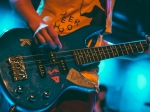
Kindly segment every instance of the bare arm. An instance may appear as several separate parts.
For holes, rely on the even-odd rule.
[[[25,19],[29,26],[29,28],[30,26],[32,30],[36,31],[36,30],[40,24],[38,23],[45,23],[36,12],[31,2],[31,0],[9,0],[13,8],[15,8],[18,13]]]
[[[58,35],[52,27],[52,26],[46,24],[42,19],[37,13],[34,8],[31,2],[31,0],[9,0],[10,3],[13,8],[25,19],[29,27],[35,32],[36,32],[35,37],[35,39],[34,37],[36,43],[40,45],[42,45],[48,43],[48,45],[52,48],[54,48],[59,47],[61,50],[62,46],[58,38]]]

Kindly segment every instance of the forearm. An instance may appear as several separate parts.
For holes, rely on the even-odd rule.
[[[38,15],[31,2],[31,0],[9,0],[10,3],[13,8],[23,17],[29,26],[33,31],[37,31],[36,30],[40,24],[40,23],[44,23],[44,22],[40,16]]]

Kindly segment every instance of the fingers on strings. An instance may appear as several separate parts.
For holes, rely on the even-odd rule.
[[[60,50],[62,47],[62,46],[58,37],[58,35],[52,28],[48,27],[42,29],[35,35],[34,39],[36,43],[39,47],[43,47],[43,46],[47,45],[51,48],[54,49],[58,47]]]

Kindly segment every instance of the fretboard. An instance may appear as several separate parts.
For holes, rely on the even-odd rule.
[[[73,51],[74,59],[75,57],[76,64],[81,65],[79,64],[84,64],[94,62],[98,62],[98,61],[110,58],[126,55],[133,54],[146,51],[148,49],[148,45],[149,46],[147,41],[145,40],[140,40],[142,41],[137,41],[125,43],[123,43],[115,45],[108,46],[102,47],[91,48],[79,49]]]

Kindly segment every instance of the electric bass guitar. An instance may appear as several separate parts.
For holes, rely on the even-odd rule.
[[[52,106],[55,101],[66,91],[70,89],[74,89],[80,91],[91,92],[95,91],[95,88],[91,86],[87,87],[75,83],[71,81],[72,80],[76,80],[78,83],[82,83],[82,80],[78,78],[74,72],[70,73],[71,69],[75,70],[80,71],[80,67],[81,65],[93,62],[98,62],[101,60],[135,53],[142,52],[148,49],[149,44],[147,40],[143,40],[125,43],[114,45],[101,47],[91,48],[87,48],[85,44],[86,38],[95,31],[100,28],[94,29],[90,27],[84,27],[66,36],[59,37],[60,40],[63,46],[61,50],[54,51],[46,47],[37,49],[36,45],[33,41],[33,33],[29,29],[25,28],[18,28],[12,29],[6,32],[1,36],[0,41],[0,79],[2,91],[3,94],[10,104],[20,111],[34,112],[37,111],[44,111]],[[71,80],[69,80],[67,75],[70,74]]]

